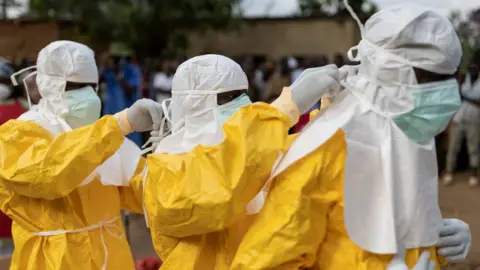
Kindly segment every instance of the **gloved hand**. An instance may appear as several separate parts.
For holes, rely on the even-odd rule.
[[[471,248],[472,240],[471,232],[468,225],[464,222],[460,220],[456,219],[443,219],[443,226],[440,231],[440,239],[438,245],[438,254],[446,258],[449,263],[459,262],[465,260]]]
[[[426,251],[420,255],[420,256],[419,260],[418,260],[416,265],[410,270],[434,270],[435,268],[435,262],[431,260],[430,259],[430,252]],[[402,252],[398,254],[392,259],[391,263],[387,266],[387,270],[409,270],[409,269],[405,262],[405,256],[406,251],[402,251]]]
[[[358,74],[359,66],[360,65],[345,65],[340,68],[339,69],[340,77],[340,81],[345,81],[348,76],[354,76]]]
[[[339,71],[336,65],[329,65],[319,68],[313,68],[305,70],[299,77],[290,87],[292,90],[292,97],[299,110],[300,114],[304,114],[316,104],[321,98],[325,94],[333,95],[340,90],[340,76]]]
[[[127,111],[127,117],[133,131],[140,132],[155,130],[159,129],[161,121],[162,121],[163,113],[161,104],[149,99],[140,99],[133,104]]]

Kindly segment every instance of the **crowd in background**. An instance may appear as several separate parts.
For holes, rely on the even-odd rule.
[[[160,60],[156,59],[147,59],[143,61],[138,61],[132,56],[123,57],[100,54],[97,61],[99,66],[100,76],[99,94],[103,103],[102,114],[113,114],[128,108],[137,100],[141,98],[149,98],[161,102],[171,97],[171,89],[174,74],[180,63],[184,61],[186,57],[179,57]],[[233,57],[242,67],[247,75],[250,84],[249,95],[252,102],[261,101],[269,103],[276,99],[280,94],[284,86],[291,85],[304,69],[334,64],[340,67],[351,63],[343,54],[337,54],[331,59],[324,55],[312,56],[291,56],[275,61],[262,56],[255,56]],[[467,150],[473,161],[472,170],[477,170],[478,148],[470,145],[480,143],[480,127],[476,127],[472,119],[467,126],[475,126],[467,130],[462,124],[463,132],[456,128],[456,135],[453,141],[449,143],[442,133],[439,137],[439,145],[443,148],[439,151],[439,170],[447,166],[447,170],[452,171],[457,167],[452,163],[459,163],[462,170],[466,162],[461,157],[459,161],[453,158],[459,152],[467,151],[460,146],[466,138],[471,141]],[[457,78],[461,86],[470,85],[471,89],[477,80],[478,76],[479,57],[476,55],[469,66],[469,72],[464,73],[459,72]],[[34,64],[34,60],[22,59],[11,63],[14,70],[19,70]],[[128,135],[137,145],[142,145],[147,139],[148,134],[134,134]],[[298,123],[290,132],[299,132],[309,120],[309,115],[303,115]],[[35,90],[35,84],[31,82],[34,78],[30,78],[29,88],[33,103],[37,102],[40,97]],[[465,118],[480,119],[480,112],[477,118],[473,109],[469,108],[470,112]],[[317,103],[312,109],[319,109],[321,104]],[[444,179],[447,184],[451,179]],[[476,184],[473,178],[471,184]],[[470,99],[467,103],[473,103]],[[447,157],[451,160],[447,162]],[[26,105],[25,100],[22,104]]]
[[[184,58],[175,58],[160,60],[147,60],[139,63],[133,56],[117,57],[108,55],[99,57],[98,62],[100,74],[99,94],[102,100],[103,114],[114,114],[132,106],[135,101],[141,98],[147,98],[162,102],[171,97],[171,92],[173,77],[177,68]],[[469,182],[471,186],[478,186],[480,171],[479,166],[480,126],[480,50],[469,64],[468,72],[464,73],[459,72],[457,78],[458,82],[461,86],[461,94],[464,101],[461,109],[454,118],[450,127],[449,137],[446,131],[437,137],[437,152],[439,164],[439,175],[444,173],[443,182],[449,185],[453,180],[453,175],[456,169],[470,169],[471,175]],[[250,86],[248,93],[252,102],[260,101],[271,103],[279,96],[284,86],[291,85],[305,69],[333,64],[339,67],[351,63],[342,54],[337,54],[331,60],[326,56],[294,57],[288,57],[275,61],[261,57],[250,56],[234,58],[242,67],[247,75]],[[27,72],[21,74],[17,80],[20,86],[12,87],[13,91],[10,97],[0,101],[0,124],[17,117],[28,109],[28,103],[24,94],[28,90],[32,104],[37,104],[40,98],[35,82],[35,76],[29,76]],[[11,220],[0,212],[0,256],[11,254],[13,247],[10,230]],[[34,65],[34,61],[24,60],[3,65],[6,60],[0,60],[0,83],[10,84],[10,76],[13,72]],[[140,146],[147,140],[148,134],[133,133],[128,137]],[[290,131],[295,133],[300,131],[309,121],[309,114],[301,116],[299,123]],[[154,267],[158,268],[158,260],[153,258],[139,262],[138,269],[151,269],[142,265],[155,263]],[[320,102],[311,109],[320,109]],[[21,83],[27,77],[25,84]],[[446,172],[442,173],[443,168]]]
[[[102,114],[113,114],[129,107],[137,100],[141,98],[149,98],[161,102],[171,97],[171,89],[174,74],[179,64],[184,61],[186,57],[176,57],[165,59],[147,59],[139,62],[132,56],[121,57],[104,54],[99,54],[98,59],[100,74],[99,94],[103,103]],[[330,64],[334,64],[340,67],[344,65],[353,64],[343,55],[338,53],[330,60],[326,55],[310,56],[295,56],[285,57],[277,61],[269,59],[264,56],[253,56],[233,57],[242,67],[247,75],[250,84],[249,95],[252,102],[261,101],[269,103],[276,99],[280,94],[284,86],[291,85],[304,69],[324,66]],[[22,59],[11,63],[15,71],[35,64],[33,60]],[[440,150],[439,162],[441,168],[445,167],[448,144],[442,140],[440,145],[447,144],[444,150]],[[133,134],[128,137],[141,146],[147,139],[148,134]],[[458,80],[461,85],[465,84],[466,80],[476,79],[476,75],[469,75],[469,72],[463,73],[459,72]],[[299,132],[309,120],[308,115],[303,115],[298,124],[290,132]],[[40,96],[35,92],[34,84],[30,83],[34,104]],[[460,143],[452,143],[450,152],[454,151],[465,151],[456,146]],[[478,64],[473,59],[470,69],[471,73]],[[319,109],[321,104],[316,104],[312,109]],[[457,140],[462,136],[457,135]],[[450,159],[454,155],[450,153]],[[454,160],[449,163],[457,162]]]

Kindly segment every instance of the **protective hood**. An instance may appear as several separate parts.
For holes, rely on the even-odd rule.
[[[160,143],[155,152],[182,153],[189,151],[198,144],[213,145],[220,143],[223,139],[222,125],[218,121],[215,109],[219,107],[217,100],[217,95],[221,93],[237,90],[244,90],[248,89],[248,83],[247,76],[239,65],[232,60],[224,56],[218,55],[203,55],[188,60],[179,66],[174,76],[172,84],[172,99],[163,102],[164,113],[171,126],[171,135],[164,138]]]
[[[99,79],[94,53],[90,48],[82,44],[70,41],[56,41],[51,43],[39,52],[36,66],[37,72],[36,81],[39,92],[42,98],[39,105],[52,113],[56,116],[62,116],[68,113],[68,109],[63,99],[63,95],[65,91],[67,81],[79,83],[92,83],[97,84]]]
[[[401,113],[412,109],[412,96],[408,89],[412,85],[418,84],[413,67],[440,74],[454,74],[461,61],[462,51],[460,42],[453,26],[449,20],[421,5],[409,2],[404,4],[385,9],[372,16],[364,26],[359,23],[362,35],[362,39],[358,46],[353,47],[348,54],[350,59],[354,61],[360,61],[359,72],[366,79],[364,83],[369,85],[370,90],[363,93],[365,98],[381,111],[392,114]],[[357,50],[357,55],[353,58],[353,51]],[[380,86],[382,91],[378,91]]]

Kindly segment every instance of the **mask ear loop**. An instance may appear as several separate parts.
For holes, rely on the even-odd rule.
[[[26,80],[32,76],[37,74],[37,72],[35,71],[26,76],[23,80],[23,83],[26,91],[28,104],[29,106],[29,110],[31,109],[32,105],[32,104],[28,87],[26,81]],[[36,66],[32,66],[23,69],[11,75],[10,80],[11,78],[12,83],[14,86],[18,86],[19,84],[16,78],[19,74],[21,74],[26,71],[33,69],[36,69]]]

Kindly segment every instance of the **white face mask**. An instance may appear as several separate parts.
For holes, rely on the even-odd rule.
[[[65,119],[72,128],[77,128],[85,126],[93,123],[99,119],[101,111],[101,101],[97,94],[92,87],[86,87],[76,90],[66,91],[64,94],[64,101],[67,106],[69,111],[66,116]]]
[[[11,88],[7,85],[3,84],[0,84],[0,101],[6,100],[7,99],[11,96],[12,92]]]
[[[242,94],[242,95],[228,103],[225,104],[217,107],[215,109],[217,117],[217,121],[222,125],[237,111],[241,108],[250,104],[251,104],[251,102],[248,95],[246,94]]]

